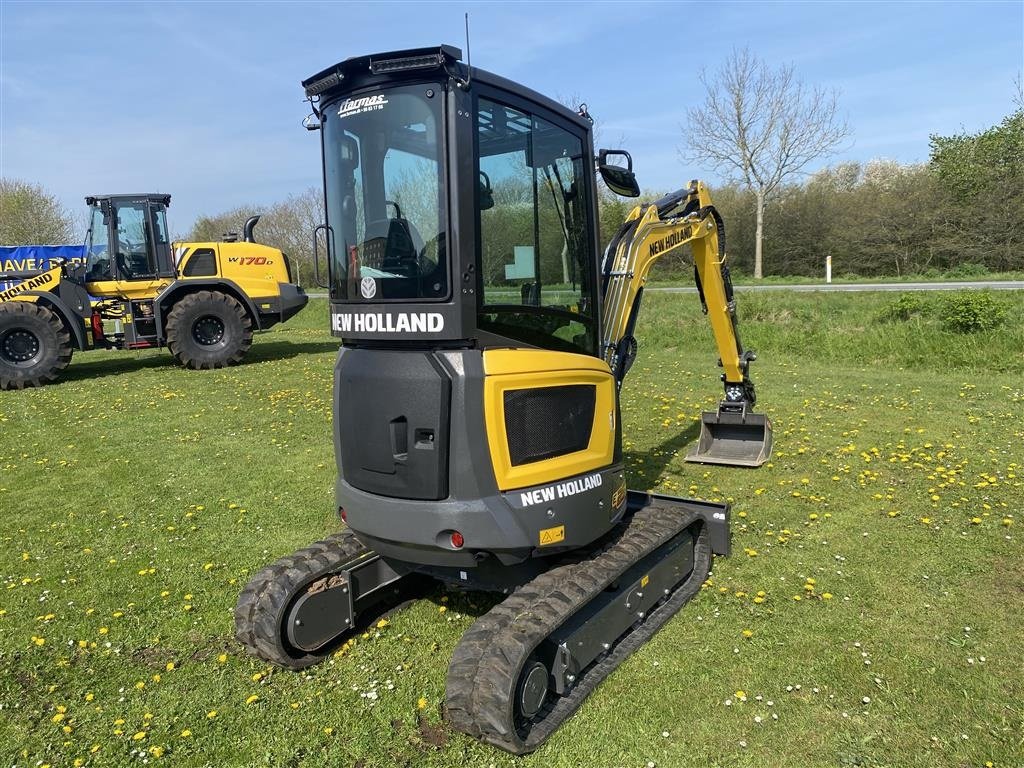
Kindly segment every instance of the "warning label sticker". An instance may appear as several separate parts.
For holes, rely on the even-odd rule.
[[[539,545],[544,546],[554,544],[565,540],[565,525],[545,529],[541,529],[539,533]]]

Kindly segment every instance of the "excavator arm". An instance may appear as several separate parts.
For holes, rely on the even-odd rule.
[[[771,422],[763,415],[751,412],[756,400],[755,386],[749,377],[749,365],[757,356],[743,349],[737,329],[736,306],[726,258],[724,222],[712,203],[709,190],[703,182],[693,181],[688,187],[668,195],[648,205],[634,208],[606,250],[603,267],[603,334],[601,352],[620,386],[638,351],[634,331],[645,286],[652,267],[662,257],[689,244],[693,255],[696,285],[703,309],[709,319],[722,366],[725,395],[716,412],[703,413],[701,435],[696,450],[687,457],[688,461],[744,466],[761,466],[770,456],[772,444]]]

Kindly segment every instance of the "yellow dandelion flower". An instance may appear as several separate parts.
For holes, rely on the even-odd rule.
[[[743,637],[748,639],[752,637],[754,633],[753,632],[752,630],[748,629],[744,629],[741,633]]]
[[[972,517],[970,521],[972,525],[977,525],[981,523],[982,522],[982,518],[978,517]]]
[[[188,738],[192,736],[192,731],[189,729],[185,729],[181,731],[180,737],[183,738]]]
[[[207,717],[208,719],[212,719],[216,718],[217,714],[217,710],[212,710],[207,713]]]
[[[418,699],[417,706],[418,710],[422,710],[426,708],[428,704],[428,700],[422,697]]]
[[[165,667],[165,670],[169,672],[174,670],[176,665],[172,662],[168,662]]]
[[[226,653],[223,653],[218,656],[218,662],[220,663],[224,663],[226,662],[228,658]]]
[[[833,595],[828,592],[824,592],[821,596],[823,600],[828,600],[832,599]]]
[[[260,697],[255,694],[251,694],[245,701],[246,705],[252,704],[258,701]]]
[[[145,739],[148,734],[144,731],[137,731],[132,737],[133,740],[138,741]]]
[[[376,627],[380,629],[384,628],[390,624],[389,620],[382,618],[377,622]]]
[[[152,756],[159,758],[163,756],[165,751],[163,747],[158,745],[154,745],[149,748],[149,751]]]
[[[65,719],[66,715],[62,712],[58,712],[52,716],[51,721],[54,723],[59,723]]]

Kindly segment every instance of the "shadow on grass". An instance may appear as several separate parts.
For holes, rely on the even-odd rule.
[[[120,357],[95,359],[86,354],[77,355],[55,384],[99,378],[148,369],[178,368],[178,364],[166,350],[157,350],[155,354],[147,349],[147,354],[141,358],[124,351]],[[244,368],[248,364],[288,359],[302,355],[336,352],[340,345],[336,342],[306,342],[298,343],[283,341],[255,343],[239,366]]]
[[[624,457],[628,475],[630,479],[629,485],[637,490],[647,490],[653,487],[676,457],[681,455],[689,444],[696,440],[700,433],[701,427],[700,421],[695,421],[680,433],[670,437],[660,444],[647,451],[625,451]]]
[[[253,345],[242,364],[286,359],[306,354],[336,353],[340,347],[340,340],[333,341],[311,342],[263,341]]]

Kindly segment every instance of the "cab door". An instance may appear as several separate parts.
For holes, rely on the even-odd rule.
[[[118,201],[115,206],[115,218],[111,241],[112,261],[115,293],[126,298],[152,298],[173,274],[170,264],[170,250],[163,211],[159,211],[162,227],[158,226],[151,201]]]

